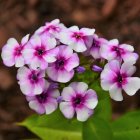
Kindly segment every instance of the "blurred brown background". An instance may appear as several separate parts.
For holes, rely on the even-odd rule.
[[[50,21],[58,17],[67,27],[76,24],[81,27],[94,27],[99,35],[108,38],[106,39],[118,38],[121,43],[129,43],[134,46],[136,51],[140,54],[140,0],[0,0],[0,50],[6,42],[9,37],[14,37],[19,40],[28,33],[33,33],[39,26],[43,25],[46,21]],[[31,114],[33,113],[29,108],[26,101],[24,97],[21,93],[18,85],[16,79],[16,68],[8,68],[3,65],[0,59],[0,140],[17,140],[25,138],[30,138],[34,136],[28,131],[24,128],[18,127],[13,123],[21,121]],[[132,110],[140,107],[140,90],[135,96],[131,97],[125,96],[125,100],[122,102],[113,102],[113,118],[116,118],[128,110]],[[138,69],[136,75],[140,77],[140,58],[137,64]]]

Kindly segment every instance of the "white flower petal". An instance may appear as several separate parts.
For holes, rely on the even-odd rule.
[[[29,38],[29,34],[28,34],[22,38],[21,43],[23,45],[24,45],[28,42]]]
[[[117,86],[117,84],[113,84],[115,85],[112,85],[109,91],[110,95],[111,98],[116,101],[122,101],[123,99],[122,93],[122,89]]]
[[[50,114],[56,110],[58,105],[56,99],[55,99],[48,97],[47,99],[47,103],[45,103],[44,107],[45,105],[45,108],[46,114]]]
[[[39,95],[40,94],[43,92],[44,85],[39,84],[35,84],[34,87],[33,92],[35,95]]]
[[[8,38],[7,44],[11,46],[12,47],[19,46],[19,45],[16,39],[14,38],[10,38],[9,40]]]
[[[71,71],[71,70],[79,65],[79,58],[77,54],[75,52],[69,59],[68,58],[65,66],[64,66],[67,71]]]
[[[84,36],[92,36],[94,34],[95,30],[96,29],[85,28],[80,29],[80,30],[83,34],[84,32]]]
[[[131,76],[135,73],[136,69],[136,65],[135,67],[132,63],[131,65],[131,62],[125,62],[127,63],[123,63],[121,67],[121,71],[119,72],[126,74],[128,75],[126,76]]]
[[[131,78],[127,78],[127,84],[123,85],[123,88],[128,95],[131,96],[135,94],[140,88],[140,78],[136,77],[129,77]]]
[[[113,39],[109,41],[109,45],[118,46],[119,44],[119,43],[118,39]]]
[[[24,64],[24,58],[21,56],[16,56],[15,59],[15,66],[18,67],[22,67]]]
[[[71,101],[72,97],[74,97],[76,95],[74,89],[73,91],[72,87],[65,87],[62,92],[61,95],[65,101]]]
[[[93,109],[97,106],[98,102],[97,96],[95,91],[91,89],[89,89],[86,93],[85,97],[86,99],[85,103],[84,104],[85,106],[91,109]]]
[[[41,104],[38,103],[38,101],[33,100],[35,101],[30,101],[29,103],[29,107],[34,110],[38,113],[40,114],[44,114],[45,113],[45,109],[44,108]]]
[[[75,91],[77,93],[85,94],[87,92],[84,92],[88,89],[88,85],[86,83],[82,82],[73,82],[68,86],[72,87]]]
[[[60,110],[66,118],[70,119],[73,118],[75,111],[70,102],[61,102],[60,105]]]
[[[78,120],[84,122],[85,121],[90,117],[93,112],[94,111],[84,106],[81,108],[76,108],[77,118]]]
[[[119,47],[127,51],[132,52],[134,51],[134,47],[130,45],[126,44],[122,44],[120,45],[119,46]]]
[[[24,67],[19,68],[17,72],[17,78],[18,80],[22,80],[26,79],[26,78],[30,72],[30,71],[27,67],[23,66]]]
[[[57,81],[60,82],[65,83],[71,80],[74,75],[74,70],[69,71],[69,72],[65,70],[58,70],[58,74]]]
[[[85,44],[83,40],[79,40],[78,42],[73,42],[75,43],[70,44],[71,48],[73,48],[73,50],[75,50],[77,52],[83,52],[87,50],[87,46],[86,48]]]
[[[135,64],[137,60],[139,57],[137,53],[130,53],[132,52],[128,53],[130,52],[123,54],[122,57],[125,63],[126,62],[131,63],[131,64]]]
[[[79,30],[78,26],[72,26],[67,29],[69,30],[71,31],[74,32],[80,31]]]

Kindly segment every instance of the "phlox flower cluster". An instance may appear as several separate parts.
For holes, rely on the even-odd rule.
[[[16,39],[12,38],[9,39],[2,49],[2,54],[1,54],[4,64],[9,67],[14,66],[18,68],[17,73],[17,77],[18,83],[22,92],[26,97],[30,108],[40,114],[49,114],[53,112],[58,108],[66,118],[71,119],[76,116],[79,121],[86,121],[94,112],[94,110],[98,103],[98,93],[97,93],[87,85],[91,83],[86,83],[82,81],[75,81],[74,78],[75,74],[79,74],[81,75],[86,72],[87,69],[100,74],[100,78],[99,79],[103,90],[109,91],[110,97],[117,101],[123,101],[122,90],[124,90],[130,96],[134,95],[139,88],[140,90],[140,78],[132,76],[136,70],[135,64],[138,58],[138,54],[134,52],[133,46],[126,44],[119,44],[119,41],[116,39],[109,40],[99,37],[95,33],[95,29],[85,28],[81,28],[80,30],[78,26],[73,26],[68,28],[57,19],[50,22],[46,22],[45,25],[36,30],[33,35],[29,35],[24,36],[19,44]],[[91,77],[92,85],[95,82]]]

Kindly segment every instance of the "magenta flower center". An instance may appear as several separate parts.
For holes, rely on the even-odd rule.
[[[122,85],[126,84],[127,80],[126,82],[126,74],[124,74],[118,73],[116,79],[115,77],[114,82],[117,82],[118,86],[121,87],[122,87]]]
[[[22,53],[23,47],[21,46],[19,46],[15,48],[14,55],[16,56],[20,56]]]
[[[74,96],[72,99],[72,102],[74,107],[81,106],[82,105],[84,101],[84,96],[83,98],[81,94],[77,94],[75,98]]]
[[[45,47],[41,46],[43,47],[37,47],[36,50],[35,55],[39,57],[41,57],[45,54],[46,50],[45,52]]]
[[[36,99],[37,99],[39,103],[45,103],[47,99],[48,96],[46,95],[48,94],[43,92],[42,94],[38,95],[36,95]]]
[[[73,37],[77,40],[85,39],[84,38],[83,33],[79,33],[75,32],[72,36]]]
[[[29,81],[30,79],[31,83],[37,83],[38,81],[38,74],[33,71],[29,76]]]
[[[115,51],[117,55],[117,56],[121,56],[124,52],[124,50],[123,49],[118,47],[119,46],[113,46],[112,51]]]
[[[92,47],[99,48],[100,47],[99,42],[94,39],[93,40]]]
[[[46,28],[46,31],[52,30],[55,31],[59,31],[59,28],[55,26],[51,25],[50,26]]]
[[[56,69],[62,69],[64,67],[65,61],[63,58],[61,59],[56,60],[55,65]]]

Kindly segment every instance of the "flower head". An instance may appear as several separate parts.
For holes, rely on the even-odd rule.
[[[105,65],[104,69],[101,74],[101,85],[104,90],[109,90],[109,91],[111,98],[117,101],[121,101],[123,100],[122,91],[123,90],[129,95],[131,96],[135,94],[138,89],[140,89],[140,78],[136,77],[131,77],[134,73],[136,71],[136,67],[131,63],[130,62],[126,62],[121,65],[119,61],[115,60],[113,60],[111,61]]]
[[[38,30],[36,30],[35,34],[42,35],[44,35],[45,33],[45,35],[54,37],[58,39],[59,39],[59,36],[60,32],[66,28],[64,25],[65,24],[60,23],[60,20],[58,19],[56,19],[50,22],[46,22],[45,26],[40,27]]]
[[[37,95],[34,95],[34,93],[31,94],[35,96],[28,96],[26,97],[29,102],[29,104],[30,108],[36,111],[37,113],[42,114],[49,114],[56,110],[58,105],[57,100],[57,96],[58,98],[60,94],[58,89],[55,89],[50,87],[50,83],[47,82],[47,80],[44,88],[41,94]]]
[[[77,119],[80,121],[85,121],[93,114],[93,110],[96,106],[98,102],[97,96],[95,91],[91,89],[88,90],[88,85],[86,83],[82,82],[74,82],[69,85],[69,86],[64,88],[62,92],[63,102],[60,103],[60,109],[62,113],[63,113],[65,117],[69,119],[73,118],[75,113],[77,114]]]
[[[108,60],[112,60],[117,59],[121,61],[122,59],[125,63],[126,62],[136,63],[137,58],[138,60],[138,55],[132,51],[134,51],[134,50],[133,46],[126,44],[119,44],[119,41],[116,39],[112,39],[114,40],[111,40],[107,43],[102,45],[101,49],[100,53],[101,51],[101,56],[106,59]]]
[[[10,67],[14,65],[17,67],[22,67],[25,63],[23,55],[23,51],[25,48],[26,43],[28,42],[29,36],[30,35],[26,35],[26,36],[22,38],[21,43],[20,45],[16,40],[17,39],[11,38],[7,41],[7,43],[2,49],[2,54],[1,54],[3,61],[5,65]]]
[[[26,45],[26,48],[23,53],[24,55],[24,57],[26,61],[26,63],[30,65],[32,69],[38,69],[38,68],[42,69],[46,69],[48,67],[48,63],[52,63],[52,62],[56,61],[56,57],[55,59],[57,52],[58,54],[58,50],[59,49],[55,48],[56,44],[56,40],[53,38],[48,37],[44,35],[45,36],[35,36],[37,35],[33,36],[30,40]]]
[[[74,51],[73,50],[67,46],[65,45],[62,45],[58,46],[59,51],[56,57],[56,61],[54,63],[50,64],[50,65],[47,69],[47,73],[49,77],[50,78],[55,81],[61,82],[63,83],[68,82],[72,78],[74,74],[74,70],[73,69],[79,65],[79,58],[77,54],[72,52]]]
[[[76,26],[73,26],[69,28],[68,29],[63,31],[62,33],[61,31],[60,38],[60,42],[64,43],[64,44],[68,45],[74,50],[77,52],[83,52],[87,50],[87,47],[91,45],[92,43],[92,39],[91,39],[95,31],[95,29],[83,28],[79,30],[80,29]]]
[[[31,96],[32,94],[35,95],[41,94],[45,85],[45,78],[44,80],[45,75],[45,71],[41,70],[33,70],[28,68],[24,66],[18,69],[17,78],[19,80],[18,84],[19,83],[21,91],[23,92],[23,94]]]

